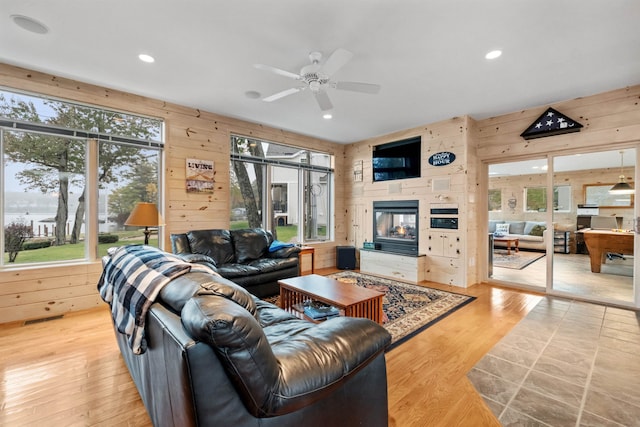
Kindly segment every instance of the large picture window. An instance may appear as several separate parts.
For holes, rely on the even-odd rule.
[[[547,208],[547,202],[546,187],[527,187],[525,190],[525,195],[526,211],[545,212]],[[553,210],[556,212],[569,212],[571,209],[571,186],[567,185],[553,186]]]
[[[144,238],[140,230],[126,230],[124,222],[138,201],[158,203],[160,178],[159,174],[162,143],[162,122],[156,119],[141,117],[24,94],[0,90],[0,151],[3,161],[0,171],[2,176],[0,206],[0,245],[4,250],[4,256],[0,258],[0,266],[92,259],[106,252],[107,247],[122,244],[117,242],[135,243]],[[90,230],[96,230],[98,235],[87,236]]]
[[[491,212],[498,212],[502,210],[502,193],[501,189],[490,189],[488,192],[488,210]]]
[[[331,240],[332,236],[331,224],[333,196],[333,158],[328,154],[240,136],[231,136],[231,210],[230,214],[231,228],[260,227],[270,230],[278,240],[296,243]]]

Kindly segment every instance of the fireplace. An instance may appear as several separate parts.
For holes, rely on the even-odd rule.
[[[419,229],[418,222],[419,215],[418,214],[419,204],[418,200],[401,201],[383,201],[373,202],[373,240],[375,249],[402,254],[418,255],[418,233]]]

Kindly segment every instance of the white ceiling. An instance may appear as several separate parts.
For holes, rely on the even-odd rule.
[[[310,0],[222,0],[91,0],[40,1],[6,0],[0,1],[0,61],[129,92],[342,143],[348,143],[467,114],[478,119],[585,96],[640,83],[640,1],[636,0],[456,0]],[[334,119],[325,121],[309,90],[269,103],[245,96],[246,91],[257,91],[265,97],[293,86],[294,81],[253,67],[257,62],[297,73],[307,63],[310,51],[321,51],[326,57],[338,47],[354,52],[354,58],[334,74],[334,80],[376,83],[383,87],[377,96],[330,89]],[[17,14],[34,18],[50,28],[46,35],[31,33],[15,25],[10,16]],[[504,50],[502,57],[489,62],[483,55],[496,48]],[[141,52],[152,54],[157,62],[147,65],[136,58]]]

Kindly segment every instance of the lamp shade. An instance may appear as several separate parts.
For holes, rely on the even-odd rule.
[[[155,204],[154,203],[140,202],[135,207],[125,222],[125,225],[132,226],[144,226],[144,227],[161,225],[161,219]]]
[[[609,193],[614,194],[634,194],[634,189],[625,181],[623,176],[620,181],[612,187],[609,191]]]
[[[624,151],[620,151],[621,159],[621,169],[619,178],[619,182],[612,187],[609,191],[610,194],[618,195],[622,195],[633,194],[635,193],[634,189],[627,182],[624,173],[624,163],[623,159]]]

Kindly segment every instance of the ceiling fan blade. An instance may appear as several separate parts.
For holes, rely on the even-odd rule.
[[[301,88],[291,88],[286,90],[285,90],[269,96],[262,99],[266,102],[271,102],[298,92],[302,90]]]
[[[268,71],[272,72],[279,75],[297,80],[300,80],[301,78],[299,75],[291,72],[274,67],[268,65],[260,64],[254,64],[254,67],[261,70]]]
[[[326,92],[322,91],[316,91],[318,92],[313,92],[315,98],[322,111],[324,111],[329,110],[333,108],[333,106]]]
[[[344,90],[364,93],[373,94],[377,94],[381,89],[380,85],[374,84],[355,82],[335,82],[335,88],[340,90]]]
[[[326,61],[322,67],[321,71],[329,77],[331,76],[348,62],[350,61],[354,54],[344,49],[340,48],[336,49]]]

